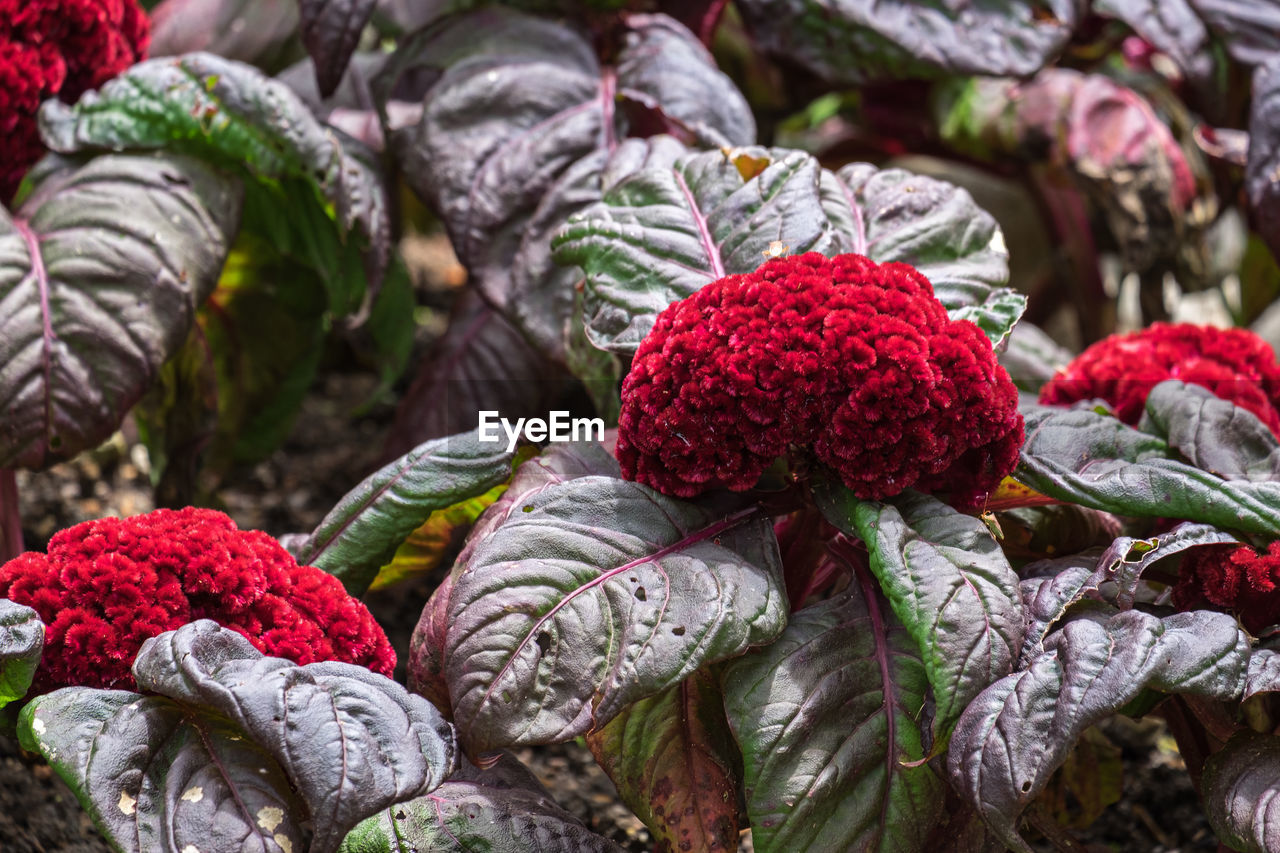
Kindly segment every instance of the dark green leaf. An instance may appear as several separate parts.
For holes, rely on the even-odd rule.
[[[1020,390],[1037,394],[1041,387],[1070,362],[1074,356],[1039,328],[1027,322],[1018,322],[1009,336],[1005,350],[999,354],[999,362],[1008,372],[1010,377]]]
[[[1157,385],[1148,394],[1146,408],[1139,429],[1165,438],[1172,449],[1180,453],[1190,463],[1223,479],[1257,482],[1280,480],[1280,442],[1267,426],[1253,413],[1217,396],[1201,386],[1170,379]]]
[[[543,487],[519,499],[502,525],[488,533],[455,569],[444,660],[456,721],[470,751],[565,740],[606,724],[630,704],[675,685],[706,664],[729,658],[775,638],[785,625],[787,606],[777,545],[770,522],[753,507],[726,513],[712,507],[676,501],[632,482],[593,475]]]
[[[916,643],[928,676],[936,708],[928,722],[932,740],[941,748],[955,722],[969,701],[988,685],[1011,672],[1019,654],[1023,633],[1023,609],[1017,576],[987,527],[979,519],[958,512],[934,498],[910,492],[888,504],[858,500],[840,486],[818,494],[819,506],[832,524],[849,534],[861,537],[868,547],[872,569],[899,620]]]
[[[1080,5],[1070,0],[995,0],[978,4],[961,4],[931,0],[920,2],[862,0],[739,0],[737,6],[756,41],[765,49],[800,64],[830,82],[852,87],[869,81],[976,74],[1026,76],[1040,69],[1064,47],[1079,19]]]
[[[915,643],[876,591],[874,581],[861,570],[842,595],[796,612],[779,640],[728,665],[724,679],[726,709],[744,757],[746,798],[755,849],[761,853],[790,853],[803,850],[924,851],[930,830],[941,815],[944,785],[924,759],[919,718],[929,686]]]
[[[114,155],[100,157],[77,169],[48,160],[34,191],[13,214],[0,210],[0,361],[0,467],[42,467],[96,445],[112,433],[186,337],[201,301],[212,291],[239,223],[240,186],[188,158]]]
[[[377,4],[376,0],[299,0],[302,40],[315,63],[317,79],[322,94],[329,95],[337,88],[362,32]]]
[[[34,609],[0,598],[0,708],[25,696],[41,659],[45,635],[45,626]]]
[[[1178,613],[1163,619],[1131,609],[1101,622],[1085,619],[1069,622],[1045,641],[1045,650],[1027,669],[1004,678],[989,687],[965,710],[953,734],[948,760],[951,781],[1009,847],[1022,853],[1032,850],[1016,831],[1023,809],[1039,794],[1086,728],[1116,712],[1146,688],[1175,693],[1187,693],[1225,701],[1239,701],[1245,685],[1249,656],[1249,639],[1229,615],[1204,611]]]
[[[683,850],[734,851],[738,845],[739,754],[726,720],[719,680],[704,668],[664,692],[629,706],[608,724],[587,734],[587,741],[597,761],[615,783],[624,802],[646,823],[655,840],[655,853],[672,853]]]
[[[475,431],[425,443],[366,478],[338,502],[307,539],[293,549],[300,564],[317,566],[339,578],[353,595],[361,595],[406,538],[429,518],[433,512],[486,492],[509,477],[512,455],[502,443],[482,442]]]
[[[1280,848],[1280,799],[1276,795],[1276,781],[1280,776],[1280,737],[1244,731],[1228,742],[1224,748],[1206,760],[1202,781],[1202,798],[1206,814],[1217,837],[1226,847],[1247,853],[1269,853]]]
[[[358,825],[344,841],[339,853],[413,853],[419,851],[438,853],[529,853],[622,853],[617,845],[589,831],[579,820],[558,806],[537,781],[516,759],[504,753],[492,768],[481,771],[468,764],[428,796],[394,805]]]

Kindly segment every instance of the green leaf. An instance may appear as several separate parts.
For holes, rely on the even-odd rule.
[[[627,707],[608,724],[587,734],[587,742],[597,760],[617,786],[622,799],[645,823],[654,837],[656,853],[684,850],[733,851],[738,845],[739,754],[726,721],[719,679],[703,668],[679,684]]]
[[[632,482],[590,475],[543,487],[520,498],[500,526],[487,530],[471,552],[455,566],[443,658],[456,724],[470,751],[567,740],[608,723],[628,705],[676,685],[704,665],[736,656],[750,647],[771,641],[785,626],[787,605],[777,544],[769,520],[752,507],[726,512],[714,505],[679,502]]]
[[[1209,757],[1205,764],[1202,780],[1202,799],[1207,817],[1220,842],[1232,849],[1246,853],[1268,853],[1280,848],[1280,798],[1276,798],[1276,780],[1280,775],[1280,737],[1245,731],[1235,736],[1220,751]]]
[[[242,635],[202,619],[145,641],[132,668],[139,688],[149,694],[71,687],[38,697],[23,708],[18,731],[25,748],[39,751],[76,793],[103,834],[123,851],[183,850],[189,844],[198,850],[273,849],[332,853],[354,825],[391,804],[431,792],[454,768],[457,758],[452,728],[430,704],[384,677],[356,665],[329,662],[298,666],[289,661],[262,656]]]
[[[842,487],[832,486],[818,495],[819,506],[830,523],[867,543],[871,567],[899,620],[916,643],[927,673],[935,705],[928,727],[937,750],[944,748],[951,728],[967,704],[988,685],[1011,672],[1020,652],[1023,633],[1023,606],[1017,576],[993,536],[979,519],[958,512],[933,498],[910,492],[888,504],[858,500]]]
[[[1171,447],[1193,465],[1226,480],[1261,482],[1280,480],[1280,444],[1275,435],[1255,414],[1215,395],[1202,386],[1171,380],[1156,385],[1149,393],[1139,429],[1165,438]]]
[[[501,443],[483,442],[472,432],[424,443],[365,479],[339,501],[310,535],[292,550],[300,564],[316,566],[339,578],[352,595],[362,594],[404,541],[436,511],[483,494],[510,477],[512,454],[504,450]]]
[[[0,468],[41,468],[97,445],[112,433],[186,338],[200,303],[212,291],[238,225],[241,200],[239,184],[185,157],[106,155],[78,167],[57,159],[46,160],[33,174],[34,190],[12,214],[0,208],[0,357]]]
[[[924,759],[920,716],[929,686],[915,643],[878,594],[866,570],[856,570],[852,584],[837,597],[796,612],[779,640],[727,665],[723,681],[727,714],[743,753],[745,792],[755,848],[760,853],[790,853],[803,850],[924,851],[931,827],[941,818],[944,785]]]
[[[41,659],[45,635],[45,627],[35,610],[6,599],[0,599],[0,709],[26,695]]]

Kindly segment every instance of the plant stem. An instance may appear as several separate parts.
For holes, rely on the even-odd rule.
[[[16,476],[16,472],[12,469],[0,469],[0,565],[16,557],[24,551]]]

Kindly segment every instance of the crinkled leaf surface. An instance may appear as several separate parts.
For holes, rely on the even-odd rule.
[[[452,728],[428,702],[362,667],[333,662],[302,666],[260,654],[239,634],[202,619],[144,642],[133,668],[138,687],[152,696],[87,688],[65,688],[32,701],[23,711],[19,733],[26,748],[40,750],[86,805],[100,828],[125,850],[182,849],[187,841],[198,849],[307,850],[317,853],[336,850],[348,830],[385,806],[432,791],[454,768],[457,758]]]
[[[1022,644],[1023,610],[1018,578],[997,542],[979,519],[958,512],[932,497],[911,493],[887,503],[860,501],[843,488],[832,484],[817,497],[826,518],[839,529],[863,539],[869,551],[871,566],[895,613],[917,645],[926,670],[936,708],[928,721],[931,737],[941,748],[957,718],[971,699],[992,682],[1011,672]]]
[[[301,99],[284,84],[271,79],[252,66],[204,53],[141,62],[70,106],[54,99],[46,102],[39,115],[44,142],[57,152],[159,148],[189,153],[225,167],[243,169],[257,179],[270,182],[292,179],[306,183],[317,198],[333,206],[340,233],[361,243],[367,277],[376,288],[388,263],[391,242],[389,209],[380,176],[354,141],[343,138],[317,120]],[[365,294],[354,287],[334,307],[341,313],[355,311]],[[295,203],[316,203],[299,194]]]
[[[1259,65],[1272,60],[1280,49],[1280,8],[1273,3],[1250,0],[1190,0],[1192,6],[1213,32],[1221,38],[1229,54],[1238,61],[1250,65]]]
[[[23,697],[26,693],[41,659],[45,635],[45,627],[35,610],[6,599],[0,599],[0,708]]]
[[[339,501],[304,542],[296,546],[293,553],[301,564],[314,565],[338,577],[352,594],[361,595],[407,537],[435,512],[480,495],[509,478],[512,456],[501,442],[482,442],[474,431],[424,443],[365,479]]]
[[[1280,255],[1280,169],[1280,61],[1272,61],[1256,69],[1253,78],[1253,96],[1250,107],[1248,156],[1245,177],[1245,187],[1258,232],[1274,255]]]
[[[1068,623],[1044,642],[1045,651],[1024,670],[999,680],[976,698],[960,718],[951,741],[948,764],[951,781],[1009,847],[1022,853],[1031,849],[1016,831],[1023,809],[1039,794],[1087,727],[1112,714],[1147,688],[1171,693],[1187,693],[1225,701],[1238,701],[1244,689],[1249,657],[1249,639],[1230,615],[1205,611],[1178,613],[1162,619],[1137,610],[1128,610],[1101,622],[1083,618]]]
[[[317,80],[322,94],[329,95],[337,88],[362,32],[377,4],[377,0],[298,0],[303,42],[315,63]]]
[[[773,639],[785,626],[787,605],[777,544],[769,521],[752,508],[726,512],[669,498],[635,483],[596,475],[545,486],[519,499],[502,525],[487,534],[455,569],[445,647],[445,671],[458,729],[469,750],[477,752],[507,745],[563,741],[608,723],[626,706],[677,684],[703,665],[734,656]]]
[[[1276,781],[1280,776],[1280,737],[1244,731],[1230,740],[1222,750],[1209,757],[1205,764],[1202,780],[1202,799],[1206,814],[1215,833],[1224,846],[1246,853],[1268,853],[1280,848],[1280,799],[1277,795]]]
[[[549,853],[620,853],[618,845],[588,830],[577,818],[558,806],[528,770],[509,754],[503,753],[496,765],[484,771],[467,764],[429,795],[388,807],[356,827],[344,842],[340,853],[411,853],[428,850],[437,853],[524,853],[531,850]]]
[[[930,828],[941,816],[944,785],[929,765],[920,762],[924,755],[919,719],[929,687],[916,644],[893,614],[865,570],[857,570],[852,584],[841,595],[796,612],[779,640],[728,664],[723,681],[727,714],[743,753],[746,800],[755,848],[762,853],[786,853],[803,850],[925,851]]]
[[[1280,653],[1268,648],[1255,648],[1250,658],[1245,690],[1242,698],[1246,699],[1262,693],[1280,692]]]
[[[213,289],[239,223],[241,197],[239,184],[186,157],[102,156],[79,168],[50,165],[33,192],[13,214],[0,209],[0,412],[0,467],[40,468],[98,444],[113,432],[188,334],[198,306]]]
[[[947,182],[899,169],[881,170],[865,162],[847,165],[834,174],[824,173],[824,201],[829,215],[847,236],[847,249],[880,262],[904,262],[915,266],[933,285],[935,295],[954,319],[971,320],[985,332],[997,349],[1003,344],[1026,308],[1026,297],[1005,285],[1009,278],[1008,255],[1000,228],[992,215],[978,206],[967,190]]]
[[[739,753],[726,720],[719,678],[705,668],[659,694],[630,705],[604,727],[587,734],[587,743],[596,759],[614,781],[623,800],[643,820],[655,839],[655,853],[673,853],[680,850],[735,851],[738,846]]]
[[[1267,426],[1253,413],[1215,395],[1205,388],[1175,380],[1159,383],[1149,392],[1145,411],[1139,429],[1165,438],[1170,446],[1192,464],[1225,480],[1260,482],[1280,479],[1280,442]]]
[[[1280,481],[1225,480],[1181,460],[1165,439],[1127,426],[1113,417],[1084,407],[1072,409],[1032,406],[1024,411],[1027,438],[1015,479],[1047,496],[1122,515],[1187,519],[1251,533],[1280,535]],[[1185,424],[1179,413],[1192,415],[1191,408],[1173,407],[1152,413],[1153,423],[1165,423],[1171,434],[1179,434]],[[1232,449],[1237,464],[1258,470],[1265,462],[1242,458]],[[1169,400],[1160,394],[1148,405],[1161,405]]]
[[[1065,46],[1078,20],[1081,6],[1071,0],[997,0],[975,4],[927,0],[923,2],[860,0],[741,0],[736,4],[756,41],[765,49],[804,66],[830,82],[852,87],[869,81],[973,74],[1027,76],[1041,68]]]

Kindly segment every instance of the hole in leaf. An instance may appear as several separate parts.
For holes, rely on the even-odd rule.
[[[635,590],[634,594],[637,599],[641,601],[647,601],[647,595],[646,591],[643,587],[639,587]]]
[[[1024,793],[1029,793],[1032,787],[1032,782],[1029,780],[1023,783],[1020,790]]]
[[[546,655],[551,645],[551,639],[549,634],[545,631],[539,633],[536,638],[536,642],[540,650],[540,654]]]
[[[534,508],[533,505],[525,505],[521,510],[526,513],[532,512]]]
[[[672,629],[672,633],[676,636],[682,636],[685,634],[686,630],[684,626],[677,626]]]
[[[60,435],[55,434],[49,437],[49,447],[54,450],[58,450],[63,444],[63,440]]]

